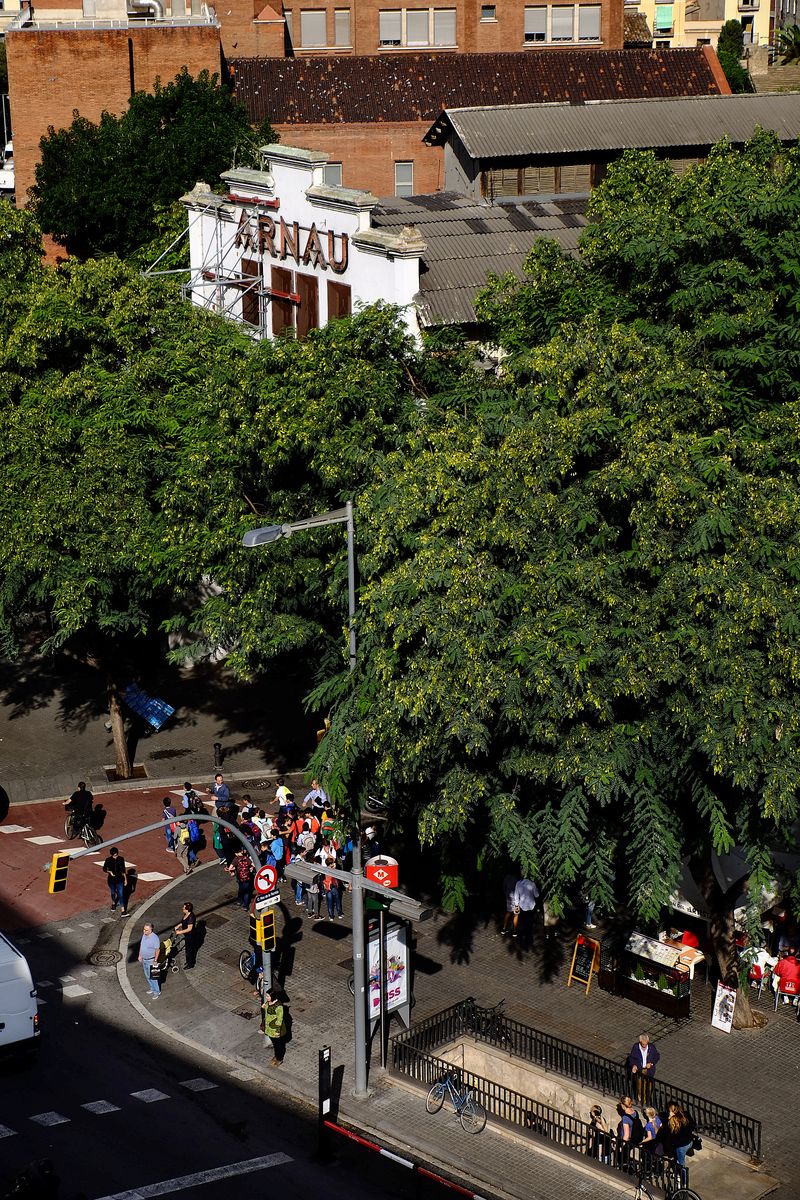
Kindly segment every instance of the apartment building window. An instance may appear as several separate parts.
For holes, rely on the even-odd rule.
[[[410,196],[414,194],[413,171],[414,166],[413,161],[399,161],[395,163],[395,194],[398,196]]]
[[[284,10],[286,37],[289,47],[293,47],[292,13],[292,10]]]
[[[328,321],[351,315],[351,288],[347,285],[331,281],[327,282]]]
[[[324,168],[324,183],[328,186],[342,186],[342,162],[328,162]]]
[[[673,4],[657,4],[655,8],[654,31],[654,36],[671,36],[673,31]]]
[[[418,9],[382,10],[379,13],[379,44],[383,47],[403,46],[412,47],[426,47],[431,46],[456,47],[456,9]]]
[[[534,43],[597,42],[601,40],[601,5],[542,5],[526,7],[524,11],[524,40],[526,44]]]
[[[496,22],[496,5],[481,5],[481,15],[480,20],[483,22]]]
[[[350,9],[337,9],[334,13],[334,22],[335,44],[338,47],[349,47],[351,43],[350,20]]]
[[[326,10],[301,10],[300,19],[300,48],[327,47]]]

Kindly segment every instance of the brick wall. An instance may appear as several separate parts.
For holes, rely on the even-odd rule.
[[[430,7],[434,9],[451,8],[456,10],[456,50],[466,53],[488,53],[521,50],[526,48],[524,37],[524,10],[527,4],[547,3],[547,0],[498,0],[487,6],[479,0],[431,0]],[[335,47],[334,11],[348,7],[347,0],[285,0],[285,10],[289,15],[295,53],[348,53],[348,47]],[[382,9],[421,8],[419,0],[349,0],[351,42],[349,49],[356,54],[365,55],[379,53],[379,14]],[[587,0],[601,6],[601,45],[607,49],[621,48],[623,44],[623,0]],[[327,48],[308,47],[302,44],[301,10],[326,11]],[[228,3],[219,6],[226,52],[233,28],[233,17],[227,15]],[[482,20],[482,11],[489,6],[494,8],[495,20]],[[403,47],[393,47],[392,52],[397,53]],[[534,44],[529,44],[532,52],[538,47]],[[250,54],[239,49],[238,55]],[[591,44],[579,43],[588,49]]]
[[[414,191],[419,194],[440,191],[444,185],[444,162],[442,149],[423,144],[422,137],[431,125],[427,122],[349,125],[276,125],[284,144],[329,153],[330,161],[342,163],[342,186],[369,190],[379,197],[389,197],[395,194],[394,162],[414,162]]]
[[[220,31],[211,25],[174,27],[168,25],[104,30],[81,29],[59,30],[14,29],[6,35],[10,100],[13,116],[17,204],[23,205],[34,179],[34,169],[39,157],[39,141],[50,125],[59,128],[70,125],[76,108],[81,115],[96,121],[104,109],[118,115],[126,109],[131,90],[131,63],[136,90],[151,90],[157,76],[166,84],[185,66],[194,76],[204,69],[220,73]]]

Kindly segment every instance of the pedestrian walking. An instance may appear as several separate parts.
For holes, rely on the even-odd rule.
[[[184,937],[185,965],[184,970],[191,970],[195,967],[197,949],[196,942],[196,918],[191,901],[183,904],[181,920],[174,928],[174,932]]]
[[[190,853],[191,843],[190,832],[186,826],[187,822],[179,822],[178,831],[175,842],[175,853],[182,868],[185,875],[192,873],[192,865],[190,859]]]
[[[503,883],[503,887],[505,902],[505,912],[501,929],[501,936],[507,936],[515,917],[518,917],[518,913],[515,913],[515,895],[518,879],[515,874],[509,873],[504,878]]]
[[[177,814],[176,809],[169,796],[165,796],[162,802],[162,820],[171,822],[164,829],[167,848],[167,852],[174,853],[177,828],[175,821]]]
[[[252,895],[253,868],[248,851],[241,846],[235,855],[232,863],[228,870],[237,881],[238,885],[237,902],[244,909],[248,911]]]
[[[148,984],[151,999],[160,997],[161,991],[159,980],[152,975],[152,968],[158,957],[160,950],[160,938],[155,932],[152,922],[146,922],[143,927],[143,931],[139,951],[138,960],[142,965],[145,978]]]
[[[105,874],[111,895],[111,908],[113,912],[119,906],[123,915],[127,915],[127,904],[126,889],[128,880],[127,867],[124,859],[120,854],[117,847],[111,847],[108,855],[103,864],[103,870]]]
[[[262,1010],[262,1025],[265,1036],[269,1038],[273,1049],[273,1058],[270,1064],[275,1067],[282,1065],[285,1053],[286,1029],[284,1007],[280,1002],[279,995],[275,989],[271,989],[265,995]]]

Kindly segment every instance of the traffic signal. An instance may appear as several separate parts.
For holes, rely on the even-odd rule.
[[[250,940],[259,946],[262,950],[270,952],[275,949],[277,937],[275,913],[270,911],[261,915],[250,915]]]
[[[68,873],[70,861],[70,854],[53,854],[51,862],[48,889],[51,894],[66,890]]]

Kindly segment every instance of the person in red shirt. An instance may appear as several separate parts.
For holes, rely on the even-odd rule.
[[[795,948],[790,948],[786,957],[780,960],[773,969],[773,975],[778,981],[777,987],[779,992],[787,997],[797,997],[800,993],[800,963],[797,958]]]
[[[696,934],[689,930],[687,930],[682,933],[681,939],[681,943],[686,946],[696,949],[700,949],[700,943]]]

